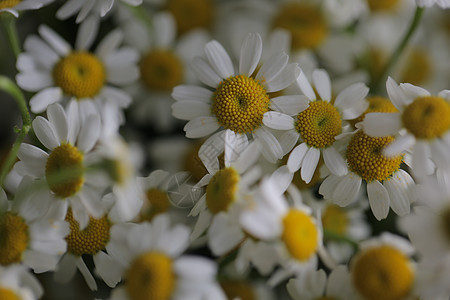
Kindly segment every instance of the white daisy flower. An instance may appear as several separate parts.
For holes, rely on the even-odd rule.
[[[211,261],[205,258],[186,255],[182,255],[188,246],[189,234],[188,228],[182,225],[171,226],[168,215],[160,214],[153,219],[152,223],[130,224],[126,226],[113,226],[111,230],[111,243],[117,257],[122,265],[121,270],[125,284],[113,290],[111,300],[124,300],[140,298],[144,296],[148,299],[227,299],[215,280],[217,266]]]
[[[95,15],[96,18],[100,17],[104,17],[113,7],[116,1],[112,0],[68,0],[56,13],[56,17],[63,20],[67,19],[72,16],[78,13],[76,20],[76,23],[80,23],[85,20],[87,16],[91,15]],[[120,0],[123,2],[131,6],[137,6],[142,4],[142,0]]]
[[[78,114],[79,110],[77,102],[71,102],[66,112],[59,103],[48,106],[47,113],[48,120],[40,116],[34,119],[32,125],[34,132],[47,151],[27,143],[22,143],[18,152],[18,157],[20,161],[15,164],[15,170],[23,176],[30,176],[35,179],[39,179],[41,186],[33,196],[40,204],[36,209],[41,212],[59,203],[65,203],[65,207],[71,206],[76,220],[80,222],[82,229],[86,226],[90,215],[100,218],[104,213],[104,208],[101,202],[101,194],[105,187],[99,184],[97,172],[88,172],[87,167],[91,165],[90,160],[93,156],[93,148],[100,136],[100,124],[99,115],[91,114],[86,117],[84,123],[81,123],[81,119]]]
[[[323,156],[326,167],[335,175],[344,175],[348,172],[344,159],[335,147],[336,137],[343,132],[343,120],[349,120],[358,117],[368,106],[367,102],[363,101],[369,90],[363,83],[354,84],[345,89],[338,94],[334,103],[330,103],[332,95],[330,78],[327,72],[323,70],[315,70],[312,77],[319,96],[317,96],[303,72],[301,72],[297,80],[297,84],[305,96],[283,96],[273,99],[271,107],[276,111],[265,113],[263,120],[265,125],[274,129],[287,130],[281,138],[283,150],[283,154],[288,153],[299,140],[299,145],[294,148],[288,158],[287,166],[291,172],[295,172],[301,168],[301,177],[305,182],[309,183],[315,171],[321,155]]]
[[[172,106],[172,112],[175,117],[189,121],[184,128],[187,138],[198,138],[208,136],[221,128],[226,137],[233,137],[228,144],[224,139],[218,139],[214,135],[206,141],[216,140],[215,146],[219,151],[225,149],[225,155],[231,155],[229,151],[234,151],[239,145],[247,143],[247,134],[260,142],[262,146],[263,155],[270,161],[274,162],[282,156],[282,149],[279,143],[262,122],[264,115],[269,112],[271,99],[268,93],[279,91],[289,86],[298,75],[299,69],[295,64],[287,64],[288,56],[284,53],[277,53],[265,62],[257,72],[255,77],[250,76],[254,73],[260,59],[262,50],[262,41],[259,34],[249,34],[243,43],[238,72],[236,72],[232,62],[226,51],[221,44],[216,41],[209,42],[205,47],[205,57],[196,57],[193,62],[193,70],[202,82],[209,86],[212,90],[203,87],[184,85],[175,87],[172,96],[177,102]],[[204,154],[200,148],[200,157]]]
[[[286,199],[282,194],[274,181],[272,177],[263,179],[255,195],[253,206],[242,212],[240,220],[241,226],[251,235],[263,241],[270,242],[274,248],[276,253],[275,257],[265,258],[267,260],[271,260],[275,259],[281,265],[281,269],[273,273],[269,281],[269,285],[274,285],[294,274],[298,274],[303,272],[308,269],[315,269],[317,266],[317,254],[322,246],[322,230],[311,213],[311,208],[303,204],[300,199],[295,200],[294,206],[289,207]]]
[[[108,103],[115,106],[117,110],[125,109],[131,102],[131,97],[120,89],[109,85],[125,86],[135,81],[138,77],[138,70],[136,65],[137,55],[135,51],[129,48],[118,48],[124,35],[118,30],[110,32],[98,45],[94,53],[87,51],[94,41],[96,33],[95,25],[88,19],[79,27],[76,44],[74,49],[56,33],[45,25],[41,25],[38,30],[42,38],[31,36],[27,38],[24,45],[25,51],[19,55],[17,66],[19,73],[16,77],[18,85],[27,91],[38,92],[30,100],[31,111],[35,113],[45,112],[49,104],[70,100],[79,102],[80,116],[86,116],[88,112],[97,111],[101,114],[104,105]]]
[[[393,143],[394,137],[390,136],[380,137],[372,137],[367,135],[361,130],[357,130],[352,136],[346,151],[346,158],[347,166],[349,170],[348,174],[339,176],[332,174],[327,177],[322,183],[319,189],[319,193],[336,204],[342,207],[348,206],[357,198],[363,181],[367,182],[367,195],[371,209],[375,217],[379,220],[386,218],[389,211],[389,206],[397,214],[401,216],[409,213],[411,200],[410,198],[409,189],[414,183],[412,177],[405,171],[400,168],[403,158],[401,154],[391,157],[385,157],[382,153],[387,146]]]
[[[0,266],[0,299],[10,299],[31,300],[40,299],[43,295],[43,289],[41,285],[37,279],[27,271],[26,267],[22,265],[13,265],[6,267]]]
[[[8,12],[12,14],[17,18],[19,16],[19,12],[21,11],[32,10],[36,10],[54,1],[55,0],[9,0],[7,1],[2,1],[0,4],[0,13],[4,12]]]
[[[13,202],[9,204],[4,190],[0,188],[0,230],[1,234],[0,253],[0,266],[9,266],[19,262],[31,268],[37,273],[46,272],[50,270],[55,270],[57,262],[61,256],[66,250],[66,242],[64,239],[69,231],[68,225],[64,220],[64,205],[56,205],[51,209],[42,215],[36,214],[35,207],[38,205],[30,195],[35,192],[35,186],[29,177],[25,177],[19,186],[19,190]],[[11,209],[7,208],[11,205]]]
[[[173,100],[171,96],[172,89],[181,83],[194,84],[198,81],[188,67],[193,58],[201,52],[209,37],[205,31],[196,30],[177,38],[174,16],[167,12],[157,13],[153,18],[151,30],[138,20],[128,20],[124,27],[126,39],[131,46],[140,52],[140,80],[128,90],[133,94],[135,100],[131,108],[131,117],[138,122],[144,124],[152,124],[156,130],[166,132],[172,129],[176,124],[176,119],[170,117]]]
[[[377,237],[375,237],[360,244],[360,250],[352,259],[350,266],[350,273],[352,285],[357,294],[356,300],[381,299],[416,299],[416,271],[411,257],[414,253],[414,249],[408,240],[386,232]]]
[[[410,149],[412,157],[411,166],[415,175],[421,176],[433,173],[436,165],[443,169],[450,169],[450,91],[446,90],[441,91],[437,96],[433,96],[425,89],[409,84],[405,83],[398,85],[393,79],[389,77],[386,84],[387,91],[390,99],[399,112],[387,114],[385,113],[373,113],[367,114],[363,122],[364,131],[371,136],[384,136],[400,134],[389,146],[384,149],[383,154],[390,157],[397,155]]]
[[[335,299],[354,299],[354,292],[351,283],[351,279],[348,273],[346,266],[340,265],[333,269],[327,279],[327,276],[324,270],[310,270],[294,279],[290,279],[287,285],[287,290],[290,296],[295,300]]]
[[[421,7],[431,7],[429,6],[437,5],[442,8],[447,9],[445,8],[450,8],[450,0],[416,0],[417,5]]]

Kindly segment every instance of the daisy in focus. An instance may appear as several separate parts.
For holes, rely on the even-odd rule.
[[[287,161],[287,166],[291,172],[297,172],[301,167],[301,177],[306,183],[310,182],[322,154],[326,167],[334,174],[339,176],[347,174],[347,168],[344,159],[335,146],[336,137],[342,133],[345,125],[344,120],[354,119],[366,110],[367,104],[364,100],[369,90],[363,83],[352,84],[338,94],[333,104],[332,99],[331,83],[328,73],[323,70],[315,70],[312,75],[317,94],[302,71],[297,79],[298,86],[305,96],[283,96],[273,100],[271,107],[275,110],[264,114],[263,123],[270,128],[286,131],[281,138],[284,155],[292,150]],[[295,146],[299,141],[300,145]]]
[[[25,300],[31,300],[40,299],[43,295],[43,289],[41,285],[37,279],[32,275],[29,272],[23,265],[14,264],[8,267],[0,266],[0,299]]]
[[[0,6],[0,13],[4,12],[8,12],[15,16],[16,18],[19,17],[19,12],[23,11],[40,9],[42,7],[54,1],[55,0],[4,0],[6,1],[1,1]]]
[[[163,300],[174,299],[215,299],[220,300],[227,299],[215,280],[217,268],[214,262],[202,257],[182,255],[188,246],[189,234],[188,228],[182,225],[171,226],[168,215],[161,214],[153,219],[152,223],[145,222],[140,224],[129,224],[129,226],[113,226],[111,230],[111,243],[117,258],[121,264],[120,270],[123,276],[124,281],[123,285],[117,288],[112,292],[111,299],[115,300],[148,299]]]
[[[105,104],[113,105],[118,111],[128,107],[132,100],[130,96],[121,89],[111,85],[116,85],[120,87],[130,84],[138,78],[138,70],[136,65],[137,55],[135,51],[129,48],[118,48],[124,36],[119,30],[112,31],[101,41],[93,53],[88,50],[94,41],[97,29],[92,20],[88,19],[79,26],[74,50],[73,48],[50,28],[44,25],[40,26],[38,30],[41,37],[31,36],[26,40],[24,45],[25,51],[19,55],[17,66],[19,73],[16,77],[17,82],[22,89],[32,92],[37,92],[30,100],[31,111],[35,113],[43,113],[51,103],[77,101],[79,105],[80,115],[84,117],[91,112],[98,111],[100,115]]]
[[[425,89],[409,84],[405,83],[398,85],[393,79],[389,77],[386,83],[387,92],[392,103],[398,109],[399,113],[370,113],[366,115],[363,124],[364,130],[368,135],[380,137],[394,135],[398,137],[388,146],[383,150],[383,154],[389,157],[394,157],[405,151],[410,151],[412,156],[410,164],[415,175],[420,176],[428,175],[434,172],[436,167],[446,170],[450,169],[450,92],[446,90],[441,91],[437,96],[433,96]]]
[[[222,45],[216,41],[209,42],[205,47],[205,57],[197,57],[193,60],[192,69],[199,79],[211,89],[196,86],[182,85],[174,88],[172,95],[176,102],[172,107],[172,114],[177,118],[190,121],[183,127],[188,138],[198,138],[205,137],[219,130],[224,131],[226,136],[236,136],[225,146],[225,154],[227,157],[229,151],[234,151],[238,146],[248,142],[247,134],[259,141],[263,149],[262,153],[268,160],[273,162],[282,157],[282,149],[280,144],[274,136],[263,123],[263,116],[269,112],[272,100],[269,94],[283,89],[289,86],[299,74],[299,67],[295,64],[288,64],[288,55],[284,53],[273,54],[252,77],[260,60],[262,51],[262,41],[259,34],[249,34],[243,42],[238,71],[234,68],[233,63]],[[225,140],[217,141],[217,147],[223,149]],[[199,157],[204,154],[200,148]]]

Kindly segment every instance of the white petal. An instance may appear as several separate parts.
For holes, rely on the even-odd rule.
[[[234,75],[234,70],[232,62],[226,51],[220,43],[214,40],[205,45],[205,53],[208,60],[210,64],[217,74],[224,79]]]
[[[403,107],[411,102],[411,100],[408,100],[404,92],[395,81],[395,80],[390,77],[389,76],[386,83],[386,87],[389,98],[394,106],[400,111],[403,111]]]
[[[240,154],[245,148],[248,144],[248,140],[246,135],[244,134],[237,134],[230,130],[225,130],[225,143],[224,156],[225,166],[228,167],[240,156]]]
[[[211,67],[207,62],[206,60],[201,57],[195,57],[192,62],[191,67],[193,72],[201,82],[213,88],[216,88],[222,80],[222,79]]]
[[[303,143],[296,147],[295,147],[289,156],[287,163],[287,166],[290,172],[295,172],[300,169],[301,166],[305,156],[308,150],[308,145],[307,147],[306,143]]]
[[[366,114],[363,121],[363,125],[364,131],[367,135],[372,136],[378,136],[382,137],[383,136],[396,135],[402,127],[401,117],[399,113],[381,113],[375,112]]]
[[[114,3],[114,0],[105,0],[101,2],[100,13],[101,17],[104,17],[111,9]]]
[[[343,178],[342,176],[338,176],[331,174],[322,182],[319,188],[319,192],[325,199],[329,200],[333,199],[332,198],[333,193],[337,186]]]
[[[249,76],[253,73],[257,66],[259,62],[261,56],[262,50],[262,41],[261,36],[257,33],[249,33],[245,39],[242,45],[240,55],[239,70],[239,74],[243,74]]]
[[[285,130],[294,129],[294,119],[288,115],[278,112],[273,111],[269,111],[263,115],[263,123],[267,126],[273,129],[281,130]]]
[[[331,83],[330,78],[328,74],[325,70],[321,69],[318,69],[313,72],[312,76],[314,84],[315,87],[322,100],[329,102],[331,99]]]
[[[60,7],[56,13],[57,18],[63,20],[68,18],[73,15],[78,11],[79,11],[84,3],[84,1],[76,0],[69,0]]]
[[[33,120],[32,125],[36,135],[42,144],[49,149],[53,149],[59,145],[59,141],[57,137],[56,130],[52,124],[46,119],[40,116],[38,116]]]
[[[75,48],[78,50],[87,50],[91,46],[95,39],[96,38],[99,26],[99,22],[98,17],[92,15],[89,17],[81,23],[78,29],[76,40]]]
[[[122,43],[124,36],[123,32],[120,30],[115,30],[111,31],[106,37],[105,36],[96,48],[95,52],[95,56],[103,58],[110,54],[113,51]]]
[[[102,251],[100,251],[95,255],[94,254],[93,259],[95,266],[97,272],[109,287],[114,288],[121,279],[120,269],[116,266],[117,262],[113,258]]]
[[[78,13],[77,17],[75,21],[78,24],[83,21],[85,20],[88,15],[93,9],[96,3],[93,1],[85,1],[84,5],[82,7]]]
[[[316,148],[312,147],[311,147],[306,154],[302,163],[301,172],[301,177],[307,184],[310,182],[315,171],[319,160],[320,158],[320,150]]]
[[[48,71],[52,69],[55,63],[60,59],[56,52],[46,43],[41,39],[34,35],[28,37],[25,41],[24,45],[24,49],[32,56],[37,65],[42,66],[44,70]]]
[[[172,115],[176,118],[183,120],[191,120],[198,117],[207,116],[211,115],[211,105],[207,103],[196,101],[178,101],[171,105],[172,111]]]
[[[371,208],[374,215],[377,220],[381,220],[386,218],[389,212],[390,199],[387,190],[379,181],[375,180],[367,184],[367,190],[369,202]]]
[[[139,78],[139,70],[137,66],[131,65],[129,66],[108,66],[107,68],[107,72],[108,76],[107,79],[110,83],[121,86],[126,85],[128,85],[132,83]]]
[[[361,178],[353,173],[349,173],[343,177],[340,183],[333,192],[332,197],[331,196],[333,202],[342,207],[344,207],[352,203],[356,198],[359,192],[361,185]]]
[[[50,123],[52,123],[56,131],[55,132],[59,141],[67,141],[68,139],[68,124],[67,117],[64,110],[62,106],[58,104],[53,104],[48,107],[47,112],[47,116]]]
[[[412,151],[412,167],[414,174],[420,177],[429,175],[433,174],[435,167],[433,163],[430,158],[430,149],[427,141],[418,140],[415,144]]]
[[[302,70],[297,78],[297,83],[300,89],[306,97],[308,97],[311,101],[316,100],[316,95],[312,87],[303,71]]]
[[[121,108],[126,108],[131,104],[132,100],[131,96],[122,89],[115,88],[110,86],[104,86],[104,87],[101,92],[102,97],[107,101],[104,102],[109,102]]]
[[[58,54],[62,56],[66,56],[71,50],[71,47],[69,43],[68,43],[55,32],[51,29],[45,25],[41,25],[38,30],[40,35],[45,39],[48,44],[52,46],[52,47]]]
[[[402,88],[404,92],[404,93],[408,98],[413,99],[420,97],[423,97],[430,96],[430,94],[426,89],[413,85],[409,83],[401,83],[400,86],[400,88]]]
[[[53,87],[51,88],[46,88],[43,90],[39,92],[30,99],[30,107],[32,112],[35,113],[41,113],[45,111],[49,105],[57,102],[61,101],[63,97],[63,93],[60,87]]]
[[[332,173],[336,175],[341,176],[342,176],[348,173],[347,165],[344,159],[340,153],[333,147],[328,147],[323,150],[323,156],[325,164],[330,171]]]
[[[175,261],[174,266],[174,270],[176,274],[182,278],[187,278],[195,279],[200,281],[209,280],[215,276],[217,271],[217,265],[212,261],[202,257],[193,256],[189,255],[185,255]]]
[[[289,130],[284,133],[278,138],[280,144],[283,150],[283,156],[290,152],[294,147],[299,139],[300,135],[297,131],[293,130]]]
[[[346,88],[338,94],[334,105],[342,110],[346,110],[346,109],[351,107],[357,103],[363,101],[364,99],[367,95],[369,91],[369,88],[363,83],[356,83]]]
[[[16,79],[18,85],[22,88],[28,91],[35,92],[53,85],[53,81],[50,75],[42,72],[32,71],[27,71],[29,72],[21,73],[17,74]]]
[[[184,127],[185,132],[186,130],[186,137],[191,138],[197,138],[204,137],[216,131],[220,126],[217,122],[217,119],[214,117],[200,117],[190,120]]]
[[[431,158],[439,168],[446,169],[450,169],[450,147],[443,141],[439,139],[436,139],[430,143]]]
[[[67,254],[63,256],[58,264],[58,268],[54,274],[54,277],[55,281],[62,283],[66,283],[70,281],[75,275],[77,269],[76,268],[76,261],[78,258],[73,255],[69,254]]]
[[[259,159],[260,145],[260,144],[256,142],[252,142],[248,144],[248,145],[239,155],[239,156],[236,161],[233,165],[239,173],[240,174],[244,173],[247,169],[251,166]]]
[[[52,255],[45,253],[29,250],[25,250],[23,254],[23,264],[27,265],[33,269],[35,273],[41,273],[56,269],[56,266],[58,262],[58,256]]]
[[[263,127],[261,127],[256,130],[255,130],[253,134],[257,137],[262,146],[263,151],[264,150],[263,154],[269,161],[274,162],[282,157],[282,151],[283,153],[281,146],[275,137],[268,130]]]
[[[76,265],[77,267],[80,271],[86,282],[88,286],[92,291],[96,291],[97,290],[97,286],[96,282],[94,278],[85,264],[82,258],[80,257],[79,257],[76,262]]]
[[[291,173],[287,167],[288,166],[281,166],[276,170],[272,173],[270,177],[272,182],[274,182],[277,188],[277,190],[283,193],[287,190],[293,179],[294,173]]]
[[[394,173],[392,178],[383,182],[383,183],[387,190],[390,198],[390,204],[393,210],[397,215],[401,216],[406,215],[410,213],[410,204],[411,202],[409,197],[410,187],[414,186],[414,182],[412,178],[408,173],[401,169]]]
[[[176,26],[175,21],[173,15],[167,12],[163,12],[155,15],[153,21],[155,36],[154,35],[155,41],[155,46],[163,48],[170,48],[175,40],[176,34]]]
[[[176,101],[197,101],[205,103],[210,103],[212,98],[213,98],[213,92],[205,88],[197,86],[183,85],[179,85],[174,88],[171,95]]]
[[[267,88],[267,92],[274,92],[282,90],[286,88],[293,83],[298,76],[300,71],[300,69],[297,64],[289,64],[280,74],[270,81],[265,82]]]
[[[101,124],[99,116],[95,114],[91,114],[86,118],[85,122],[82,126],[78,136],[77,145],[78,148],[85,153],[89,152],[93,147],[96,143],[100,135]]]
[[[33,167],[38,168],[39,166],[44,167],[45,170],[45,166],[48,156],[46,152],[39,148],[30,144],[24,143],[23,142],[20,146],[19,150],[17,155],[20,160],[27,164],[33,164]]]
[[[273,80],[274,78],[280,74],[287,64],[289,58],[287,54],[283,52],[281,52],[273,55],[262,65],[256,76],[257,80],[265,82]]]
[[[383,151],[383,154],[388,157],[396,156],[397,155],[401,154],[410,149],[414,145],[416,140],[415,140],[414,136],[410,134],[405,134],[407,135],[397,137],[394,141],[387,145]]]
[[[309,100],[306,96],[300,95],[289,95],[287,96],[282,96],[276,97],[271,99],[270,105],[269,107],[273,110],[281,112],[290,116],[294,116],[303,111],[309,107]]]
[[[219,163],[218,156],[223,152],[225,147],[225,142],[224,144],[226,131],[225,129],[214,134],[206,140],[200,148],[198,154],[200,159],[203,163],[207,169],[210,174],[214,174],[220,168]]]

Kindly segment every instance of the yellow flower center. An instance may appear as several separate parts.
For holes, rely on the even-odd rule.
[[[393,11],[398,6],[399,2],[399,0],[368,0],[368,4],[372,12],[380,12]]]
[[[0,286],[0,299],[5,300],[20,300],[20,299],[16,294],[15,292],[9,289],[4,288]],[[1,7],[1,2],[0,4],[0,9]]]
[[[360,254],[354,262],[353,267],[352,277],[354,285],[360,294],[364,296],[366,300],[398,300],[405,299],[411,291],[414,279],[414,275],[408,258],[400,251],[390,246],[382,246],[370,249]]]
[[[70,226],[70,234],[65,238],[67,242],[67,251],[77,256],[80,256],[84,254],[89,254],[93,255],[104,249],[110,238],[109,232],[112,225],[109,221],[106,216],[98,219],[91,217],[89,218],[89,222],[86,228],[80,231],[79,223],[74,218],[70,209],[69,209],[66,216],[66,220]]]
[[[213,5],[211,0],[169,0],[167,9],[171,12],[174,17],[176,21],[178,33],[182,34],[192,29],[199,27],[204,28],[208,27],[211,23],[213,18]]]
[[[28,245],[29,241],[29,237],[28,226],[25,222],[22,217],[10,212],[7,212],[0,216],[0,265],[7,265],[21,262],[22,258],[22,254],[26,249]]]
[[[93,54],[86,52],[73,52],[63,58],[55,65],[52,73],[55,84],[63,90],[65,94],[76,97],[78,99],[94,97],[98,94],[104,85],[106,78],[106,71],[101,61]]]
[[[238,184],[240,177],[237,171],[232,168],[226,168],[218,171],[214,175],[211,179],[207,187],[206,192],[206,202],[209,209],[213,214],[215,214],[222,211],[226,211],[229,207],[235,200],[235,195],[238,188]]]
[[[400,78],[400,82],[407,82],[419,86],[425,83],[430,77],[432,73],[432,64],[428,55],[427,52],[417,48],[414,48],[408,56],[406,62],[406,67],[402,71]]]
[[[375,180],[381,181],[386,180],[396,171],[399,169],[402,162],[403,156],[401,155],[388,158],[382,154],[382,150],[395,139],[391,136],[383,137],[372,137],[367,135],[362,131],[358,131],[352,138],[347,147],[347,162],[350,170],[358,175],[367,182]]]
[[[346,235],[348,227],[349,221],[346,211],[342,208],[336,205],[332,204],[333,205],[327,205],[325,210],[322,216],[322,220],[323,228],[327,230],[335,233],[339,235]]]
[[[243,134],[252,132],[262,125],[263,116],[269,109],[269,97],[261,84],[257,81],[244,75],[238,75],[229,78],[220,83],[215,92],[213,98],[212,112],[217,118],[220,125],[237,133]]]
[[[166,191],[161,190],[156,188],[153,188],[146,191],[146,198],[150,207],[145,211],[141,212],[141,219],[151,221],[153,217],[157,215],[168,211],[171,205],[170,204],[169,198]]]
[[[64,143],[52,150],[47,160],[45,172],[48,185],[51,191],[53,191],[58,197],[65,198],[69,197],[77,193],[83,185],[84,181],[84,177],[83,154],[75,147],[69,144]]]
[[[274,28],[283,28],[289,31],[292,37],[292,50],[300,50],[306,48],[316,48],[321,44],[328,34],[328,27],[326,21],[319,8],[314,6],[303,3],[289,3],[282,8],[274,20]]]
[[[145,85],[151,90],[157,90],[170,92],[174,87],[182,82],[183,78],[183,66],[180,60],[173,52],[165,50],[153,50],[146,54],[139,63],[141,77]]]
[[[399,112],[389,99],[382,97],[376,96],[372,96],[365,99],[369,102],[369,105],[365,112],[360,116],[356,119],[351,122],[354,125],[364,120],[365,115],[368,113],[377,112],[390,113]]]
[[[220,283],[220,284],[227,297],[227,299],[238,299],[236,298],[243,300],[255,300],[256,298],[252,289],[252,288],[247,282],[243,281],[226,280],[221,282]]]
[[[319,100],[319,101],[312,101],[307,109],[298,114],[295,126],[298,133],[299,132],[304,142],[306,142],[308,146],[318,148],[325,148],[333,144],[336,136],[340,134],[342,130],[342,121],[339,113],[335,107],[328,102]]]
[[[171,258],[162,253],[154,252],[147,252],[137,257],[131,264],[127,272],[125,287],[130,299],[135,300],[166,300],[170,299],[175,287],[176,277],[173,270]]]
[[[15,6],[21,2],[23,0],[0,0],[0,9],[11,8]]]
[[[427,97],[420,97],[415,99],[412,103],[407,106],[402,114],[402,118],[403,124],[407,130],[411,133],[418,139],[427,139],[429,140],[440,137],[450,129],[450,104],[442,98],[438,97],[429,96]]]
[[[306,261],[316,252],[318,245],[318,231],[316,226],[312,219],[312,217],[301,211],[293,209],[287,213],[283,219],[283,228],[282,239],[291,255],[296,259],[302,261]]]

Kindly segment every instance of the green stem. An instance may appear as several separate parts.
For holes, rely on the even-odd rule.
[[[358,242],[355,241],[345,236],[341,235],[338,234],[332,231],[325,229],[323,229],[324,238],[327,239],[334,240],[334,241],[346,243],[352,246],[355,250],[358,249],[359,245]]]
[[[21,129],[15,128],[18,135],[12,147],[12,148],[5,161],[4,164],[0,170],[0,186],[3,186],[4,179],[14,163],[20,146],[22,142],[28,133],[31,128],[31,118],[27,107],[27,103],[25,98],[22,92],[15,83],[8,78],[4,76],[0,75],[0,89],[10,94],[15,100],[18,106],[22,116],[22,120],[23,124]]]
[[[417,28],[419,24],[425,9],[424,7],[417,7],[412,21],[410,25],[408,30],[389,59],[380,73],[380,76],[373,81],[371,86],[371,90],[375,92],[379,92],[380,86],[386,79],[390,71],[396,63],[403,52],[411,37]]]
[[[21,52],[21,49],[18,37],[16,25],[16,20],[14,16],[9,13],[4,13],[0,15],[1,19],[7,36],[9,40],[9,44],[13,52],[16,59],[16,61],[18,56]]]

